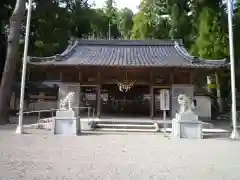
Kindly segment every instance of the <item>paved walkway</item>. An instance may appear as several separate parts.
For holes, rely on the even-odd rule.
[[[61,180],[75,179],[78,180],[240,180],[240,141],[231,141],[226,138],[222,139],[189,140],[185,139],[180,140],[164,138],[161,134],[126,133],[110,134],[87,134],[80,136],[51,136],[48,131],[38,130],[32,130],[27,132],[30,134],[20,135],[14,135],[15,125],[9,125],[7,126],[0,126],[0,180],[35,180]]]

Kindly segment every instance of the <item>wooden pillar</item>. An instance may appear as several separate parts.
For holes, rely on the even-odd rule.
[[[63,79],[63,74],[61,70],[60,72],[60,79],[61,83]]]
[[[216,85],[217,97],[219,109],[219,112],[222,113],[223,111],[223,103],[221,93],[221,87],[219,86],[221,86],[220,82],[219,73],[217,72],[215,72]]]
[[[195,75],[195,71],[191,71],[190,74],[190,84],[194,84]]]
[[[28,68],[26,74],[27,72],[27,76],[26,81],[31,81],[31,76],[32,68],[30,68],[32,67]]]
[[[150,97],[150,118],[153,119],[154,115],[154,98],[153,83],[153,75],[151,71],[150,74],[150,82],[149,80],[150,84],[149,82]]]
[[[170,91],[169,89],[170,93],[169,91],[170,95],[170,101],[169,99],[170,103],[169,101],[170,105],[170,115],[173,119],[172,114],[172,101],[174,100],[171,100],[175,97],[172,97],[172,86],[175,82],[174,78],[175,80],[175,72],[173,68],[171,69],[170,70],[170,84],[171,82],[170,87]]]
[[[212,91],[213,77],[214,75],[211,71],[211,74],[208,74],[207,77],[207,91],[210,93],[214,92]]]
[[[190,75],[189,82],[190,85],[193,85],[193,97],[195,100],[195,94],[196,90],[195,83],[194,78],[195,80],[195,71],[190,71]]]
[[[170,69],[170,81],[171,85],[174,84],[174,69]]]
[[[79,70],[78,77],[78,79],[81,83],[82,79],[82,74]]]
[[[97,92],[97,117],[100,118],[101,106],[101,75],[99,71],[98,73],[98,77]]]

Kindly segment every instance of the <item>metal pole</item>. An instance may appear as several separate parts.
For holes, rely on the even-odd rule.
[[[109,21],[109,33],[108,31],[109,36],[109,40],[111,40],[111,23]]]
[[[239,139],[239,135],[237,131],[237,121],[236,104],[236,95],[235,78],[235,73],[234,56],[233,36],[232,19],[232,14],[233,12],[232,7],[233,5],[232,0],[227,0],[228,16],[228,22],[229,40],[229,44],[230,62],[231,80],[231,84],[232,102],[232,118],[233,130],[231,135],[231,139]]]
[[[22,127],[23,122],[23,118],[24,102],[25,87],[26,69],[28,54],[28,46],[29,40],[30,24],[31,16],[32,4],[32,0],[29,0],[28,5],[28,9],[27,20],[26,29],[25,40],[24,51],[23,64],[22,69],[21,86],[20,102],[19,115],[19,120],[18,125],[16,131],[17,134],[22,134],[23,132],[23,125]]]
[[[90,107],[87,107],[88,111],[88,124],[90,120],[90,118],[89,120],[90,114]]]
[[[164,123],[164,137],[166,137],[166,110],[163,111]]]

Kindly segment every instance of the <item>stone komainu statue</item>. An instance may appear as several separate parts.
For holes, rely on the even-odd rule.
[[[194,110],[194,106],[193,102],[191,98],[187,97],[188,96],[184,94],[180,94],[177,99],[180,106],[179,113],[192,113]]]
[[[64,99],[60,101],[60,109],[67,109],[71,110],[72,108],[72,104],[74,93],[75,92],[69,92],[65,97]]]

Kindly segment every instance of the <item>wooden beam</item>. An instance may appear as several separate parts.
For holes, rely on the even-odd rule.
[[[60,79],[61,83],[63,79],[63,74],[61,70],[60,72]]]
[[[171,68],[170,71],[170,81],[171,85],[174,84],[174,74],[175,72],[173,68]]]
[[[221,94],[221,86],[219,74],[218,72],[215,72],[216,87],[217,95],[217,99],[219,108],[219,112],[222,113],[223,111],[223,102]]]
[[[190,84],[194,84],[195,76],[195,71],[194,70],[190,72]]]
[[[150,78],[149,80],[150,84],[149,82],[149,87],[150,89],[149,88],[150,92],[150,118],[153,119],[154,115],[154,98],[153,83],[153,75],[151,71],[150,70],[150,74],[149,78]]]
[[[79,71],[78,76],[79,81],[81,82],[82,80],[82,72]]]
[[[153,85],[153,88],[171,88],[171,85]]]

